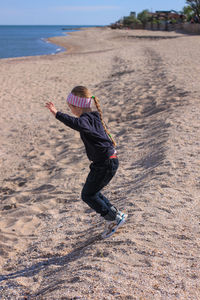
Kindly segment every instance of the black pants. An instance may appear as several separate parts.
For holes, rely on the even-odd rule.
[[[90,166],[90,172],[83,187],[81,195],[82,200],[88,204],[89,206],[108,220],[115,220],[117,210],[116,210],[105,196],[99,191],[108,184],[115,174],[118,168],[119,163],[117,158],[113,158],[100,163],[92,163]]]

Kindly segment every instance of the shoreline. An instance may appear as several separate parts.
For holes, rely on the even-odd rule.
[[[40,39],[46,43],[49,43],[62,48],[62,50],[58,52],[48,54],[36,55],[32,55],[22,56],[12,57],[0,58],[0,62],[2,60],[9,60],[13,59],[13,60],[17,59],[21,60],[20,59],[32,58],[37,57],[35,58],[42,57],[58,55],[64,53],[66,54],[66,52],[69,53],[77,52],[82,47],[79,45],[72,45],[66,41],[65,42],[65,38],[69,36],[74,33],[79,32],[83,30],[95,28],[104,28],[104,26],[90,27],[81,27],[81,25],[78,29],[72,28],[73,31],[65,32],[65,30],[63,30],[65,34],[66,35],[62,35],[46,38],[42,38]]]
[[[0,62],[8,60],[9,61],[16,61],[25,60],[36,59],[52,57],[69,54],[78,53],[82,50],[86,50],[87,49],[84,45],[84,38],[81,42],[76,39],[76,32],[79,39],[80,37],[80,41],[82,35],[79,35],[80,32],[83,32],[89,30],[105,30],[108,28],[103,26],[95,27],[96,26],[92,27],[81,27],[77,30],[72,32],[68,32],[65,36],[58,36],[47,38],[45,38],[45,42],[53,44],[59,47],[61,47],[66,50],[56,53],[39,55],[14,57],[4,58],[0,58]]]
[[[64,34],[65,35],[60,35],[52,37],[46,38],[44,38],[42,37],[38,39],[40,40],[46,44],[50,44],[55,46],[58,48],[54,50],[54,52],[47,54],[42,54],[30,55],[11,57],[4,57],[0,58],[0,62],[2,60],[21,59],[39,57],[55,55],[66,52],[66,47],[63,47],[62,44],[62,38],[64,38],[69,35],[69,34],[74,32],[82,30],[80,26],[76,31],[74,27],[72,30],[74,31],[70,32],[72,31],[67,32],[63,30]],[[56,41],[54,41],[54,38],[59,40],[60,44],[56,43]],[[60,48],[62,48],[58,51],[56,51]],[[61,38],[61,41],[58,39]],[[88,27],[84,27],[82,28],[86,28]],[[69,48],[71,49],[70,45]]]
[[[62,52],[66,54],[68,53],[72,53],[80,49],[81,48],[75,45],[70,44],[68,41],[65,41],[65,37],[66,38],[75,32],[71,32],[73,33],[68,33],[67,35],[63,37],[58,37],[60,36],[56,37],[48,38],[48,41],[53,44],[63,47],[66,50],[64,51]],[[59,52],[58,54],[60,54]]]

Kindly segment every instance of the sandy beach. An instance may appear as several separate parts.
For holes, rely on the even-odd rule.
[[[57,37],[49,40],[66,48],[66,52],[55,55],[4,59],[0,59],[0,106],[1,110],[0,161],[0,299],[78,299],[107,300],[200,299],[200,122],[200,55],[200,40],[199,36],[170,32],[119,30],[112,30],[108,28],[92,28],[74,32],[65,37]],[[100,219],[80,198],[81,189],[89,170],[89,163],[78,134],[55,119],[44,106],[47,101],[52,101],[61,112],[68,112],[65,98],[75,85],[85,85],[100,99],[105,120],[117,142],[117,150],[120,162],[120,166],[116,176],[104,192],[115,205],[128,213],[127,223],[113,236],[104,240],[99,237],[105,225]]]

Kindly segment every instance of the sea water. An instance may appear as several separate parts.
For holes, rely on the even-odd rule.
[[[6,25],[0,25],[0,58],[5,58],[40,55],[55,54],[59,52],[64,51],[65,49],[57,45],[48,42],[47,40],[49,37],[60,36],[64,36],[67,32],[71,32],[77,30],[81,27],[90,27],[88,26],[78,26],[58,25],[52,26],[54,25],[45,26],[47,25],[39,26],[41,25],[35,26],[30,25],[28,26],[20,25],[22,26]]]

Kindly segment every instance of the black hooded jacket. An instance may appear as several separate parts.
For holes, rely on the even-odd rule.
[[[96,111],[87,113],[83,113],[79,118],[73,117],[67,114],[61,112],[57,112],[56,117],[58,120],[62,122],[67,126],[75,130],[80,132],[80,136],[85,146],[87,156],[90,161],[97,162],[104,161],[114,154],[115,150],[113,146],[112,142],[105,131],[102,124],[99,113]]]

